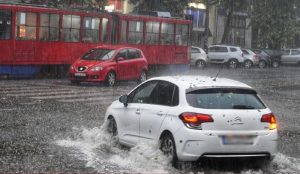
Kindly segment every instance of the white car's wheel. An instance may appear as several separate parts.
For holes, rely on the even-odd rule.
[[[113,117],[109,117],[108,120],[107,129],[108,135],[109,133],[110,142],[112,146],[116,146],[119,145],[118,132],[117,125],[115,119]]]
[[[198,62],[197,60],[195,64],[196,68],[201,69],[203,69],[206,65],[205,61],[201,60],[198,60]]]
[[[161,141],[160,148],[164,155],[165,155],[170,159],[173,166],[176,167],[178,162],[178,160],[176,152],[176,147],[175,142],[173,137],[170,133],[166,133],[161,137]]]
[[[231,69],[236,69],[238,65],[238,61],[235,59],[230,59],[228,62],[228,67]]]
[[[252,61],[248,60],[247,59],[244,63],[244,67],[248,69],[252,67],[253,65]]]

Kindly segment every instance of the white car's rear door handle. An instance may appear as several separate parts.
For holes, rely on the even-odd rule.
[[[141,114],[140,109],[137,109],[135,113],[138,115],[140,115]]]
[[[158,116],[163,116],[163,111],[160,111],[158,112],[157,113]]]

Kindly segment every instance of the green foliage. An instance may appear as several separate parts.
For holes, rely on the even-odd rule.
[[[280,48],[284,46],[292,46],[295,35],[300,32],[299,24],[297,21],[295,7],[296,9],[296,4],[300,0],[255,0],[253,5],[252,16],[252,26],[254,30],[258,32],[257,35],[257,47]]]
[[[135,12],[140,11],[166,11],[171,13],[173,17],[174,16],[182,16],[184,13],[184,8],[185,10],[188,6],[189,0],[129,0],[130,3],[136,5],[136,6],[134,9]]]

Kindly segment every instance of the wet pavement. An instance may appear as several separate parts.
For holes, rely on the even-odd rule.
[[[130,150],[111,146],[102,130],[103,118],[107,106],[121,95],[127,93],[135,86],[137,82],[122,82],[112,89],[100,84],[91,84],[71,85],[68,79],[15,79],[13,80],[0,80],[0,172],[74,172],[135,173],[185,173],[186,171],[210,173],[218,173],[229,172],[225,169],[208,169],[196,166],[182,171],[177,170],[168,165],[164,156],[152,145],[141,144]],[[264,170],[244,169],[238,169],[239,173],[296,173],[300,171],[300,114],[299,110],[300,102],[300,67],[292,66],[284,66],[276,69],[269,68],[263,69],[242,69],[230,70],[225,68],[220,71],[219,76],[242,81],[255,88],[266,103],[277,117],[279,124],[279,153],[272,163],[270,167]],[[184,72],[163,72],[154,75],[184,74],[215,76],[221,68],[216,66],[200,70],[192,68]]]

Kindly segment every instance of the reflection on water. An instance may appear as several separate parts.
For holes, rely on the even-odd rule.
[[[77,158],[86,161],[86,166],[94,168],[98,172],[105,172],[114,173],[112,172],[125,173],[131,172],[138,173],[224,173],[228,174],[233,173],[256,174],[267,173],[292,173],[296,173],[300,171],[300,159],[289,157],[281,153],[278,154],[268,168],[258,169],[249,168],[246,162],[242,162],[237,160],[233,161],[226,161],[211,163],[204,162],[200,163],[184,164],[181,170],[178,170],[170,166],[169,160],[159,151],[157,145],[151,144],[140,143],[133,148],[129,149],[119,146],[115,146],[111,140],[109,135],[104,131],[104,127],[96,128],[91,129],[83,128],[73,128],[73,131],[66,139],[56,140],[55,143],[60,146],[70,148],[70,154]]]

